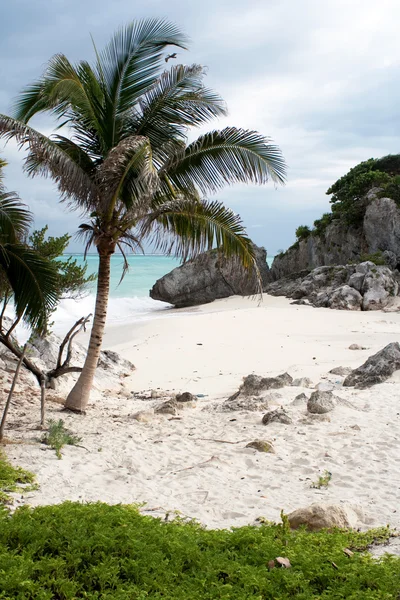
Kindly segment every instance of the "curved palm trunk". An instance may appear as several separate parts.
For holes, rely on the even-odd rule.
[[[99,264],[97,290],[95,310],[87,355],[82,371],[77,381],[67,397],[65,404],[65,408],[78,412],[83,412],[88,404],[90,398],[90,394],[101,350],[107,314],[110,280],[110,261],[113,251],[102,252],[99,248]]]

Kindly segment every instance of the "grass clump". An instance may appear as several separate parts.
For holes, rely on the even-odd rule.
[[[332,473],[327,470],[325,470],[322,475],[320,475],[317,481],[313,483],[312,483],[311,487],[316,489],[327,488],[332,478]]]
[[[141,515],[136,507],[118,505],[65,503],[61,505],[34,508],[22,507],[12,515],[0,515],[0,598],[26,600],[150,600],[209,600],[213,599],[256,600],[319,600],[336,599],[359,600],[396,600],[400,590],[400,559],[387,555],[378,561],[362,551],[376,539],[384,542],[390,535],[388,528],[362,533],[337,530],[309,533],[305,530],[291,531],[286,524],[242,527],[234,530],[205,530],[196,523],[168,522]],[[268,568],[268,563],[278,557],[287,557],[292,568]],[[344,549],[354,551],[353,555],[345,554]]]
[[[2,450],[0,448],[0,505],[8,504],[12,503],[12,499],[9,494],[12,492],[31,491],[37,487],[34,483],[35,475],[19,467],[12,466]],[[22,484],[26,487],[21,487]]]
[[[378,266],[382,266],[386,265],[386,262],[382,254],[383,253],[379,251],[371,254],[361,254],[359,262],[364,262],[368,261],[373,263]]]
[[[61,449],[66,445],[78,445],[82,439],[74,435],[66,428],[62,419],[58,421],[50,420],[49,425],[48,432],[42,437],[41,441],[55,450],[58,459],[62,459]]]

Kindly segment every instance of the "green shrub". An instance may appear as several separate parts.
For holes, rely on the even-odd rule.
[[[358,226],[361,224],[367,204],[364,198],[365,194],[373,187],[382,187],[385,191],[385,195],[392,196],[388,193],[389,187],[395,193],[399,194],[399,182],[392,188],[393,181],[398,179],[400,172],[400,155],[390,155],[377,159],[370,159],[361,163],[354,167],[345,175],[338,180],[327,190],[327,194],[332,196],[331,200],[333,215],[343,218],[346,223],[353,226]]]
[[[66,445],[78,445],[81,440],[81,438],[73,435],[69,430],[65,428],[64,423],[61,418],[58,422],[51,420],[49,422],[49,428],[47,433],[42,437],[41,441],[49,446],[56,451],[57,458],[60,459],[62,458],[61,449]]]
[[[8,504],[12,502],[12,499],[9,495],[10,492],[16,492],[24,490],[26,491],[34,489],[38,486],[35,485],[29,485],[27,488],[27,484],[33,484],[35,479],[35,475],[18,467],[13,467],[10,463],[1,449],[0,450],[0,504]],[[22,484],[26,487],[21,487]]]
[[[334,216],[330,213],[324,213],[321,218],[314,221],[314,227],[313,232],[312,230],[313,235],[323,235],[328,225],[332,223]]]
[[[379,266],[386,265],[385,259],[380,251],[377,252],[372,254],[361,254],[359,262],[364,262],[369,261]]]
[[[382,192],[380,193],[380,197],[388,197],[394,200],[400,208],[400,176],[398,175],[391,179],[391,181],[386,184],[383,188]]]
[[[254,600],[305,600],[396,600],[399,593],[400,559],[387,556],[378,561],[362,551],[376,539],[384,542],[390,534],[386,528],[365,533],[339,531],[309,533],[304,530],[291,532],[286,521],[279,525],[250,526],[232,530],[205,530],[195,523],[167,522],[141,515],[134,506],[65,503],[61,505],[35,508],[20,508],[12,515],[0,515],[0,599],[5,600],[81,600],[209,600],[213,599]],[[290,559],[291,568],[268,568],[268,562],[279,556]],[[344,549],[351,549],[355,555],[345,554]]]
[[[299,241],[307,239],[310,235],[311,234],[311,230],[308,226],[300,225],[296,230],[296,237]]]

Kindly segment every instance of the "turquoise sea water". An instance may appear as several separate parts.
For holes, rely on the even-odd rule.
[[[149,296],[149,291],[158,279],[179,265],[180,261],[174,258],[157,255],[128,255],[129,269],[121,283],[123,260],[121,255],[114,255],[111,260],[111,282],[107,322],[111,324],[124,323],[156,317],[170,308],[168,304],[152,300]],[[54,332],[59,333],[65,332],[76,320],[93,312],[95,299],[96,282],[93,282],[88,289],[86,295],[78,300],[66,299],[61,302],[54,316]],[[86,260],[88,274],[97,273],[98,265],[98,255],[87,255]],[[82,254],[70,254],[80,264],[84,264],[85,260]],[[269,265],[273,259],[268,258]]]
[[[176,267],[180,265],[180,261],[171,257],[156,255],[135,255],[127,256],[129,265],[129,269],[125,275],[124,279],[120,282],[123,269],[123,259],[121,255],[113,255],[111,259],[111,273],[110,298],[149,297],[149,291],[156,281],[158,279]],[[87,255],[86,260],[88,274],[97,273],[98,267],[98,255]],[[82,265],[85,261],[82,254],[70,255]],[[96,286],[96,282],[92,282],[90,290],[94,294]]]

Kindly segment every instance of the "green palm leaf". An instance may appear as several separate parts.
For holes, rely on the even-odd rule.
[[[138,20],[116,32],[107,46],[98,56],[98,77],[102,80],[106,94],[106,119],[110,127],[108,141],[111,147],[115,144],[119,126],[119,119],[123,118],[126,112],[132,109],[141,95],[145,92],[155,83],[160,71],[163,50],[170,45],[185,48],[188,39],[175,25],[165,20],[153,19]]]
[[[203,85],[204,68],[199,65],[178,65],[164,72],[156,83],[140,100],[140,112],[129,124],[136,132],[148,136],[155,150],[172,139],[185,139],[188,126],[196,126],[206,123],[213,118],[226,115],[227,111],[225,103],[219,95]]]
[[[124,188],[128,192],[126,204],[131,205],[139,200],[146,205],[146,198],[151,199],[158,184],[158,176],[152,161],[152,150],[148,138],[141,136],[132,136],[124,139],[108,153],[107,157],[98,170],[97,179],[101,199],[99,203],[100,210],[111,217],[114,210]]]
[[[15,243],[23,238],[28,233],[29,227],[32,222],[32,216],[20,199],[14,192],[0,192],[0,243]]]
[[[247,235],[240,217],[220,202],[203,200],[194,201],[192,197],[182,197],[174,200],[163,202],[159,200],[158,204],[143,222],[141,232],[142,236],[150,236],[155,247],[165,253],[174,253],[185,260],[213,247],[222,248],[226,256],[237,256],[242,265],[251,270],[255,268],[255,258],[253,246]]]
[[[4,273],[13,291],[15,309],[17,316],[21,317],[33,328],[43,332],[46,326],[46,317],[55,307],[58,299],[57,290],[58,275],[57,270],[51,262],[41,257],[35,252],[20,244],[5,244],[0,247],[0,268]]]
[[[72,155],[66,151],[64,145],[45,136],[26,124],[9,117],[0,114],[0,135],[6,139],[15,139],[20,147],[25,147],[29,150],[25,164],[25,168],[29,175],[34,176],[40,174],[46,176],[51,176],[56,183],[63,199],[75,203],[78,207],[88,210],[96,208],[98,199],[96,186],[90,177]]]
[[[189,188],[194,185],[204,194],[217,191],[226,185],[239,182],[244,183],[265,184],[270,179],[279,183],[284,183],[286,173],[284,159],[278,147],[271,144],[270,140],[256,132],[229,127],[221,131],[214,131],[204,135],[171,158],[160,171],[166,173],[170,179],[177,187]]]

